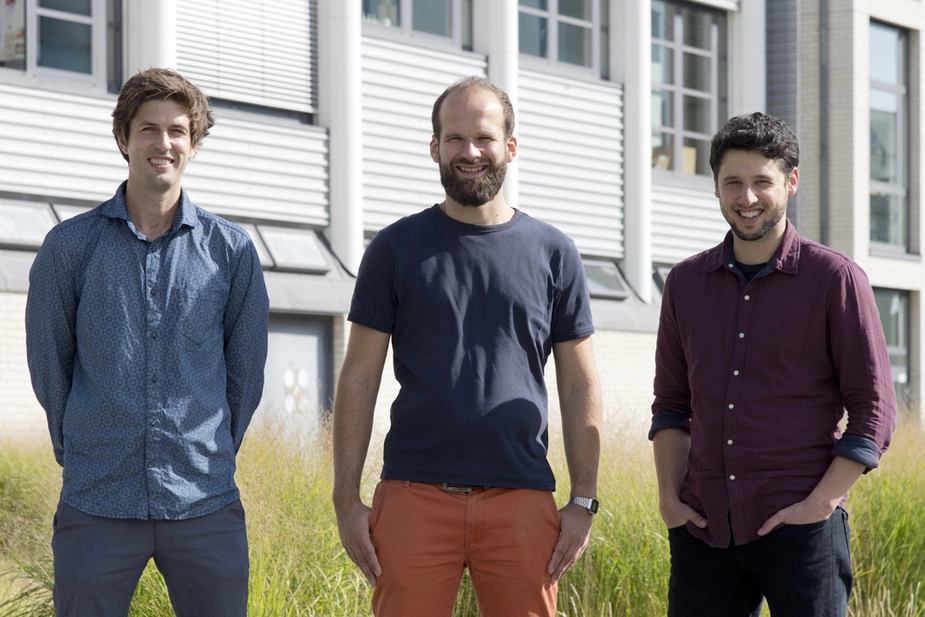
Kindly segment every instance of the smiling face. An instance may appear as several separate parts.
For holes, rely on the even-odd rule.
[[[185,107],[170,99],[159,100],[151,99],[140,105],[130,123],[126,139],[118,141],[119,147],[129,160],[129,186],[153,195],[172,193],[179,195],[181,177],[189,160],[196,152],[191,143],[190,121]]]
[[[454,92],[444,101],[440,111],[441,135],[433,137],[430,147],[433,160],[439,164],[441,178],[447,197],[460,205],[468,207],[479,207],[495,199],[503,185],[507,163],[511,162],[516,154],[516,138],[505,137],[503,107],[491,91],[480,89],[471,89]]]
[[[786,227],[786,210],[789,197],[796,193],[799,172],[795,167],[789,174],[785,174],[777,160],[769,159],[759,152],[752,150],[729,150],[724,155],[715,179],[715,195],[719,198],[722,213],[734,233],[734,248],[741,249],[760,255],[767,253],[768,260],[777,247]]]

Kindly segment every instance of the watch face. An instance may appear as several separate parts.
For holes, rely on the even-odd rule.
[[[599,503],[597,499],[592,498],[590,501],[591,501],[590,507],[588,507],[588,509],[592,514],[596,514],[598,511],[599,507]]]

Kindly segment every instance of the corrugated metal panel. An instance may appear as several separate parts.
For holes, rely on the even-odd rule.
[[[364,36],[362,54],[364,222],[365,231],[376,231],[402,217],[419,211],[443,199],[444,194],[437,166],[430,157],[429,144],[432,134],[430,119],[433,102],[448,85],[465,75],[486,75],[486,63],[484,58],[461,52],[445,52]]]
[[[797,0],[767,0],[766,8],[767,18],[767,85],[768,113],[782,119],[799,135],[798,98],[798,44],[799,24]],[[798,205],[799,194],[790,199],[788,206],[788,216],[799,227]]]
[[[216,125],[187,169],[182,183],[197,204],[220,214],[267,218],[324,226],[328,225],[327,184],[327,136],[324,130],[312,126],[265,124],[249,119],[225,118],[218,109]],[[127,174],[127,168],[111,134],[111,112],[115,102],[112,98],[92,98],[47,91],[0,85],[0,184],[0,191],[97,202],[108,199]]]
[[[179,0],[177,6],[177,53],[178,69],[211,96],[247,103],[312,113],[316,108],[314,57],[316,27],[312,17],[316,15],[315,0]]]
[[[652,256],[655,263],[674,264],[692,255],[712,247],[721,242],[729,228],[721,213],[718,201],[712,193],[695,191],[657,185],[652,188],[652,225],[653,233]]]
[[[623,127],[622,88],[616,85],[566,79],[546,74],[521,71],[518,129],[520,178],[520,205],[524,212],[555,225],[574,239],[580,251],[585,255],[620,258],[624,255],[623,236]]]

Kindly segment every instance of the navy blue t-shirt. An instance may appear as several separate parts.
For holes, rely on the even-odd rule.
[[[547,395],[543,370],[553,344],[583,337],[594,332],[583,266],[575,244],[560,231],[519,211],[506,224],[472,225],[455,221],[436,206],[402,219],[380,231],[367,248],[359,270],[348,320],[392,335],[394,370],[401,389],[391,408],[391,427],[385,440],[382,479],[555,490],[555,480],[547,461]]]

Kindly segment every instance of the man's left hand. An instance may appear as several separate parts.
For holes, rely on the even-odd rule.
[[[584,508],[575,504],[568,504],[559,510],[561,522],[559,538],[547,569],[551,576],[551,583],[555,584],[568,569],[579,559],[589,542],[590,532],[593,516]]]
[[[832,514],[838,502],[833,505],[820,501],[811,502],[807,499],[794,504],[779,511],[766,521],[757,532],[760,537],[769,533],[779,526],[786,524],[794,525],[809,524],[827,520]]]

